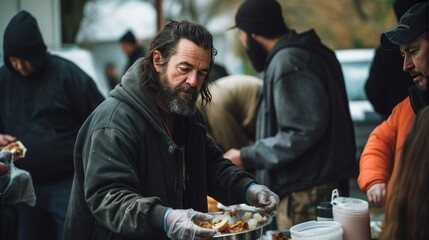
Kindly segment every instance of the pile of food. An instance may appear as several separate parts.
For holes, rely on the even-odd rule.
[[[199,227],[200,226],[204,228],[209,228],[214,229],[223,234],[230,233],[235,233],[242,232],[248,230],[249,230],[249,225],[245,222],[241,220],[236,221],[234,224],[230,224],[228,220],[224,219],[225,220],[220,220],[215,222],[213,221],[204,221],[199,223]]]
[[[288,237],[286,236],[285,235],[283,232],[276,232],[272,233],[272,240],[288,240]]]
[[[214,229],[223,234],[238,233],[248,231],[269,223],[270,219],[267,214],[263,216],[257,212],[245,211],[233,209],[234,210],[218,213],[214,213],[214,218],[211,220],[198,222],[198,225],[204,228],[209,228]]]
[[[24,158],[27,150],[24,146],[21,141],[14,141],[2,148],[1,151],[8,151],[12,153],[12,157],[14,161],[18,160],[19,159]]]

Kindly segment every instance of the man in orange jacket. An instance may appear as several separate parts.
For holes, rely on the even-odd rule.
[[[381,207],[385,204],[387,196],[392,192],[392,186],[388,184],[390,180],[395,178],[398,172],[398,164],[400,157],[402,146],[408,134],[413,122],[416,113],[424,107],[429,105],[429,96],[426,83],[429,77],[429,51],[428,18],[428,2],[414,5],[402,16],[397,27],[390,31],[382,34],[381,39],[381,44],[383,48],[392,49],[395,45],[399,45],[400,52],[404,59],[403,66],[403,71],[408,72],[412,77],[416,85],[409,88],[409,97],[405,99],[396,106],[387,120],[380,124],[370,135],[360,160],[360,173],[358,179],[359,186],[367,195],[369,201],[377,206]]]

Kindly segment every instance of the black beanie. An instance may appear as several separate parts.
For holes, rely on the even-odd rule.
[[[129,30],[120,38],[120,42],[127,42],[135,44],[136,43],[136,39],[133,33]]]
[[[236,27],[250,34],[256,34],[264,36],[271,37],[278,35],[287,31],[282,14],[282,10],[280,5],[277,1],[273,0],[246,0],[239,8],[237,12],[235,17]]]

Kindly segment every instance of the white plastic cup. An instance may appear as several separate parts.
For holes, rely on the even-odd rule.
[[[343,230],[341,226],[338,222],[332,221],[314,221],[314,220],[295,225],[290,228],[291,236],[291,240],[343,240]]]
[[[344,232],[343,237],[344,240],[371,240],[370,221],[369,210],[369,206],[368,202],[360,199],[344,197],[338,197],[338,191],[336,188],[333,192],[331,202],[333,206],[333,215],[334,221],[340,223],[342,227]]]

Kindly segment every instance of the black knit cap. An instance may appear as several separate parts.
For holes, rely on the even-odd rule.
[[[256,34],[269,37],[277,35],[282,33],[287,30],[282,14],[282,10],[280,5],[277,1],[273,0],[246,0],[239,8],[236,14],[235,19],[235,26],[232,28],[236,27],[250,34]]]
[[[429,21],[428,16],[429,2],[419,3],[414,5],[406,12],[403,15],[400,19],[397,27],[390,31],[386,32],[381,35],[381,44],[382,48],[387,49],[393,49],[398,45],[408,43],[420,36],[422,34],[428,31],[428,23]]]
[[[120,38],[120,42],[123,42],[136,43],[136,39],[134,35],[131,30],[129,30]]]

